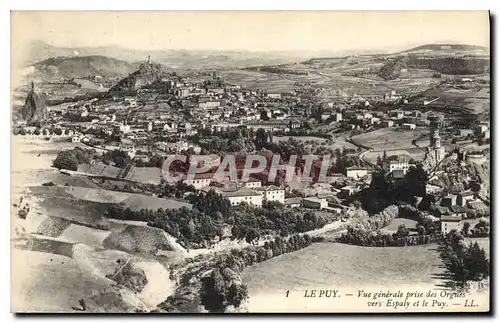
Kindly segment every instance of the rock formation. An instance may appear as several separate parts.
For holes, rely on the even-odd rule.
[[[157,81],[161,80],[162,73],[161,64],[152,64],[149,57],[146,63],[141,64],[139,70],[132,73],[125,78],[121,80],[114,86],[110,89],[110,93],[115,94],[121,93],[122,94],[126,94],[133,93],[144,86],[151,84]]]
[[[25,120],[29,123],[43,122],[47,117],[47,111],[46,107],[45,98],[42,94],[38,93],[35,89],[33,81],[31,84],[31,89],[27,97],[24,105],[20,111],[20,117]]]

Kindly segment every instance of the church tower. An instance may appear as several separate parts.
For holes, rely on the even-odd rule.
[[[445,156],[445,149],[441,145],[440,136],[439,131],[442,125],[442,120],[443,120],[442,116],[436,115],[429,117],[430,123],[430,147],[429,147],[431,154],[432,158],[434,159],[436,163],[440,162]]]

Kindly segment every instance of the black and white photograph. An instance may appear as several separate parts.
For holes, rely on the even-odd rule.
[[[163,313],[490,313],[491,239],[491,152],[490,11],[15,11],[11,15],[10,85],[10,191],[11,313]]]

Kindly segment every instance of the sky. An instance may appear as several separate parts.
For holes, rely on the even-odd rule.
[[[122,47],[148,50],[163,49],[188,49],[270,51],[322,51],[376,50],[380,49],[395,50],[407,49],[412,46],[430,43],[459,43],[489,47],[489,17],[487,11],[311,11],[210,11],[176,11],[128,11],[13,11],[11,15],[11,34],[13,47],[21,48],[35,39],[54,46],[67,47],[92,47],[114,45]]]

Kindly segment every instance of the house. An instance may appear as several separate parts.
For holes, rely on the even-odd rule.
[[[454,215],[459,216],[463,219],[465,219],[467,214],[468,209],[464,207],[456,205],[455,205],[451,207],[451,210]]]
[[[125,134],[129,133],[131,130],[130,125],[124,124],[120,124],[117,128],[118,131],[124,134]]]
[[[268,93],[267,96],[268,98],[275,99],[281,99],[281,93]]]
[[[144,155],[140,154],[141,155],[135,155],[133,158],[134,161],[139,161],[145,163],[147,163],[149,160],[150,159],[148,155]]]
[[[342,114],[340,113],[336,113],[332,115],[333,117],[333,121],[331,122],[338,122],[342,121]]]
[[[468,192],[463,192],[458,194],[457,197],[457,205],[462,206],[466,206],[469,201],[474,201],[475,199],[474,193],[471,191],[466,191]]]
[[[359,179],[367,175],[368,174],[368,170],[366,168],[354,166],[352,167],[347,168],[346,173],[346,177],[354,179]]]
[[[324,112],[326,113],[322,113],[321,116],[321,120],[325,121],[326,120],[331,116],[330,112]]]
[[[354,192],[355,188],[352,186],[345,186],[340,189],[340,195],[343,197],[348,197],[354,194]]]
[[[414,130],[416,129],[416,125],[411,123],[405,123],[401,125],[401,128],[407,130]]]
[[[320,210],[328,206],[328,203],[326,199],[321,199],[317,197],[307,197],[302,200],[302,205],[307,208],[318,209]]]
[[[462,218],[461,216],[453,215],[444,215],[442,216],[441,217],[441,229],[442,233],[447,234],[451,231],[454,230],[460,231]]]
[[[404,112],[402,111],[394,111],[392,114],[392,116],[396,118],[397,119],[402,119],[404,116]]]
[[[480,133],[481,134],[486,132],[489,128],[488,124],[486,123],[480,123],[478,127],[477,125],[476,131]]]
[[[122,151],[126,152],[127,154],[130,158],[134,158],[136,151],[135,146],[131,143],[122,143],[120,146],[119,150]]]
[[[390,120],[386,120],[381,122],[382,127],[393,127],[394,125],[394,121]]]
[[[474,133],[475,132],[471,129],[459,129],[459,136],[462,137],[467,137],[468,135],[472,136]]]
[[[285,193],[284,189],[273,185],[268,186],[260,187],[255,188],[255,191],[261,194],[264,200],[269,201],[277,201],[281,203],[285,203]]]
[[[406,173],[409,168],[409,162],[408,158],[401,156],[396,159],[389,160],[386,166],[387,170],[390,172],[392,172],[396,170],[402,170],[405,175]]]
[[[195,174],[192,179],[187,178],[187,177],[182,181],[187,185],[191,185],[197,189],[199,190],[206,187],[210,186],[210,184],[214,175],[213,173],[204,173],[202,174]]]
[[[238,205],[244,202],[252,205],[261,207],[263,200],[263,196],[257,192],[251,189],[243,187],[237,190],[225,191],[221,192],[222,196],[228,199],[232,206]]]
[[[262,182],[260,180],[253,178],[249,178],[248,181],[247,181],[243,183],[244,187],[251,188],[255,188],[262,187]]]
[[[221,103],[220,101],[207,101],[205,102],[200,102],[198,107],[201,109],[205,109],[218,107],[222,104]]]
[[[450,207],[456,205],[457,200],[457,196],[452,194],[448,194],[448,195],[442,198],[441,202],[441,206],[446,207]]]
[[[302,200],[302,198],[298,197],[294,197],[296,198],[291,198],[285,199],[285,205],[291,208],[300,207]]]

